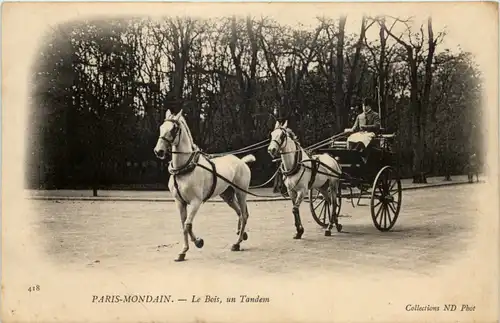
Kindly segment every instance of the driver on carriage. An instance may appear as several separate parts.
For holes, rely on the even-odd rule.
[[[352,133],[347,140],[347,148],[360,151],[365,151],[369,146],[376,133],[380,130],[380,118],[378,114],[372,110],[373,105],[373,101],[369,98],[365,98],[362,105],[363,109],[363,112],[357,116],[354,124],[352,128],[346,128],[345,131],[347,133]],[[364,159],[366,163],[367,157],[365,153]]]

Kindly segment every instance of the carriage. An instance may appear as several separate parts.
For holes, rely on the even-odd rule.
[[[342,169],[340,180],[339,190],[336,196],[336,204],[327,205],[317,189],[309,189],[309,202],[312,215],[315,221],[325,229],[328,224],[328,214],[334,213],[339,217],[343,199],[348,200],[352,203],[353,207],[358,206],[361,199],[368,199],[374,226],[381,231],[388,231],[395,225],[400,211],[402,198],[402,190],[396,157],[392,149],[392,145],[395,135],[387,133],[382,130],[373,139],[368,148],[369,152],[368,158],[364,160],[362,154],[358,151],[348,149],[346,136],[340,140],[335,140],[327,147],[315,149],[315,153],[326,153],[336,159]]]
[[[317,148],[324,145],[314,145],[316,154],[311,154],[314,149],[303,149],[295,135],[287,126],[287,120],[283,123],[276,121],[275,129],[271,133],[268,150],[272,156],[280,154],[282,175],[287,178],[286,183],[293,205],[292,213],[295,219],[296,234],[293,239],[300,239],[304,231],[300,217],[299,206],[309,190],[309,202],[313,217],[325,230],[325,235],[330,237],[333,224],[339,233],[343,228],[338,219],[343,198],[354,199],[353,188],[359,190],[358,199],[370,194],[370,203],[373,222],[379,231],[389,231],[395,224],[401,205],[401,184],[390,146],[393,135],[383,134],[375,136],[370,147],[371,154],[365,162],[359,152],[348,150],[346,141],[336,141],[342,134],[329,138],[333,143],[330,148]],[[175,114],[167,110],[154,151],[157,158],[164,159],[168,149],[173,156],[169,166],[169,189],[173,194],[180,215],[183,228],[183,248],[176,261],[184,261],[191,240],[197,248],[203,248],[204,240],[193,232],[193,221],[201,205],[215,196],[220,196],[235,212],[238,217],[237,240],[230,250],[240,251],[240,244],[248,239],[246,228],[248,213],[246,198],[247,194],[257,195],[248,191],[251,177],[251,171],[247,164],[256,160],[250,153],[240,158],[230,152],[218,157],[211,156],[201,151],[194,142],[188,126],[182,114],[182,110]],[[350,194],[343,194],[346,189],[350,189]],[[256,150],[260,143],[254,145]]]

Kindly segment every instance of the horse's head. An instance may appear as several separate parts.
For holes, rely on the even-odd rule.
[[[154,150],[155,155],[160,159],[165,159],[165,154],[171,147],[179,144],[179,141],[181,129],[181,124],[179,120],[182,115],[182,110],[177,114],[175,115],[170,112],[170,110],[167,110],[164,121],[159,130],[159,138],[155,147]]]
[[[271,140],[267,149],[269,154],[274,158],[278,155],[285,144],[288,136],[287,125],[287,121],[286,121],[282,124],[280,124],[277,120],[275,125],[275,129],[270,133]]]

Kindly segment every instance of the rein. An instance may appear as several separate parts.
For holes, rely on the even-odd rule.
[[[291,169],[287,171],[284,168],[283,158],[281,156],[280,158],[282,162],[280,168],[284,176],[289,177],[294,175],[299,172],[301,168],[304,168],[297,182],[298,183],[302,178],[306,170],[306,169],[312,171],[311,177],[308,184],[309,190],[313,184],[315,180],[317,174],[326,175],[324,176],[331,177],[341,179],[343,174],[333,169],[329,166],[325,164],[318,159],[312,158],[304,151],[308,159],[302,159],[303,155],[303,149],[297,141],[290,138],[294,142],[296,149],[291,151],[285,152],[280,151],[280,155],[295,153],[294,163]],[[286,129],[280,128],[283,132],[284,139],[281,140],[281,144],[278,140],[274,139],[272,140],[277,143],[280,150],[282,149],[289,137]],[[322,166],[332,173],[327,173],[318,169]],[[312,165],[310,166],[305,165],[305,162],[311,162]]]
[[[181,175],[186,175],[193,171],[196,167],[200,167],[208,171],[214,175],[214,180],[218,177],[233,187],[250,195],[263,198],[276,198],[276,196],[255,194],[238,186],[223,176],[216,172],[214,163],[210,160],[215,156],[204,153],[195,145],[191,141],[192,151],[170,151],[171,154],[190,154],[188,161],[175,169],[171,161],[168,172],[174,177],[174,185],[179,193],[178,185],[175,177]],[[312,170],[315,173],[338,178],[342,175],[337,172],[318,160],[311,159],[305,151],[305,153],[309,159],[302,160],[303,154],[303,149],[297,141],[290,138],[294,142],[296,149],[288,152],[280,152],[280,155],[290,154],[295,153],[294,163],[291,169],[286,171],[283,163],[279,168],[284,176],[291,176],[299,172],[302,167],[304,168],[301,177],[304,175],[306,169]],[[178,120],[172,120],[168,120],[176,125],[173,131],[174,140],[169,140],[163,136],[159,138],[165,141],[171,146],[179,144],[182,134],[182,129]],[[334,175],[319,171],[316,167],[310,167],[303,164],[306,160],[323,166],[335,174]],[[289,137],[285,129],[283,129],[283,137],[281,144],[275,139],[272,140],[277,143],[280,148],[286,143]],[[198,163],[200,155],[205,157],[212,166],[212,169]],[[271,181],[277,175],[278,169],[269,181],[259,186],[263,186]],[[215,186],[213,185],[211,192],[204,200],[208,200],[213,193]],[[182,201],[187,204],[185,200],[179,195]],[[311,178],[311,185],[314,178]],[[258,143],[252,146],[260,145]],[[243,152],[245,148],[240,151]]]
[[[233,187],[248,194],[256,197],[269,198],[276,198],[276,196],[272,195],[260,195],[252,193],[245,189],[244,189],[233,183],[229,180],[223,176],[216,172],[213,172],[213,170],[211,170],[203,165],[200,164],[196,165],[210,172],[214,175],[221,179],[232,186]]]
[[[274,198],[277,196],[255,194],[247,190],[240,187],[221,175],[216,170],[215,165],[211,159],[211,156],[203,152],[195,145],[191,142],[191,144],[193,151],[171,151],[172,154],[191,154],[187,162],[177,168],[173,168],[173,163],[171,162],[169,166],[169,172],[173,177],[174,181],[174,185],[180,198],[183,203],[188,204],[182,196],[181,196],[176,177],[182,175],[187,175],[193,171],[196,167],[200,167],[208,171],[214,175],[213,183],[210,192],[204,199],[204,203],[210,198],[214,191],[216,186],[216,180],[218,177],[233,187],[248,194],[256,197],[269,198]],[[174,144],[177,137],[177,145],[179,144],[182,131],[179,120],[168,119],[176,125],[173,131],[173,138],[172,142],[163,136],[159,137],[173,147]],[[204,157],[212,167],[212,169],[206,167],[198,162],[200,156]],[[276,176],[277,172],[272,177]]]

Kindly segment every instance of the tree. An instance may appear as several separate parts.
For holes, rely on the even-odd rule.
[[[435,39],[432,27],[432,20],[429,16],[427,23],[428,37],[428,43],[427,54],[425,62],[425,72],[423,93],[420,93],[419,80],[419,66],[422,61],[421,54],[425,40],[423,24],[420,28],[420,34],[413,33],[409,25],[409,21],[394,19],[406,25],[405,26],[409,36],[407,41],[403,40],[401,36],[394,35],[390,29],[386,27],[384,20],[380,21],[380,24],[388,34],[406,50],[406,57],[410,72],[410,96],[412,111],[412,123],[414,136],[412,144],[413,148],[413,179],[414,183],[426,183],[425,167],[424,162],[425,147],[426,115],[428,109],[430,88],[432,81],[432,63],[435,50],[438,43],[445,34],[441,33]]]
[[[473,58],[469,53],[440,51],[439,44],[445,33],[434,31],[431,18],[420,25],[410,19],[386,17],[363,17],[355,35],[346,29],[347,16],[336,19],[321,17],[309,26],[304,25],[290,26],[265,17],[222,17],[210,19],[167,17],[155,21],[143,18],[119,20],[73,22],[58,26],[48,37],[40,53],[32,81],[32,127],[36,134],[30,148],[35,152],[31,162],[32,185],[54,187],[110,187],[116,184],[152,185],[156,188],[166,187],[166,162],[158,161],[151,150],[158,139],[158,129],[167,107],[173,110],[183,107],[195,141],[205,151],[215,153],[238,149],[269,137],[270,127],[267,122],[273,118],[287,119],[305,147],[338,132],[356,116],[349,106],[363,96],[379,97],[384,127],[397,132],[396,146],[404,178],[415,174],[415,181],[425,181],[424,170],[439,175],[458,173],[471,152],[476,152],[483,130],[479,127],[481,79]],[[266,181],[274,172],[269,156],[263,149],[254,153],[260,155],[252,166],[252,179],[259,184]],[[378,38],[370,42],[366,31],[378,25]],[[406,28],[402,35],[395,33],[396,26]]]

